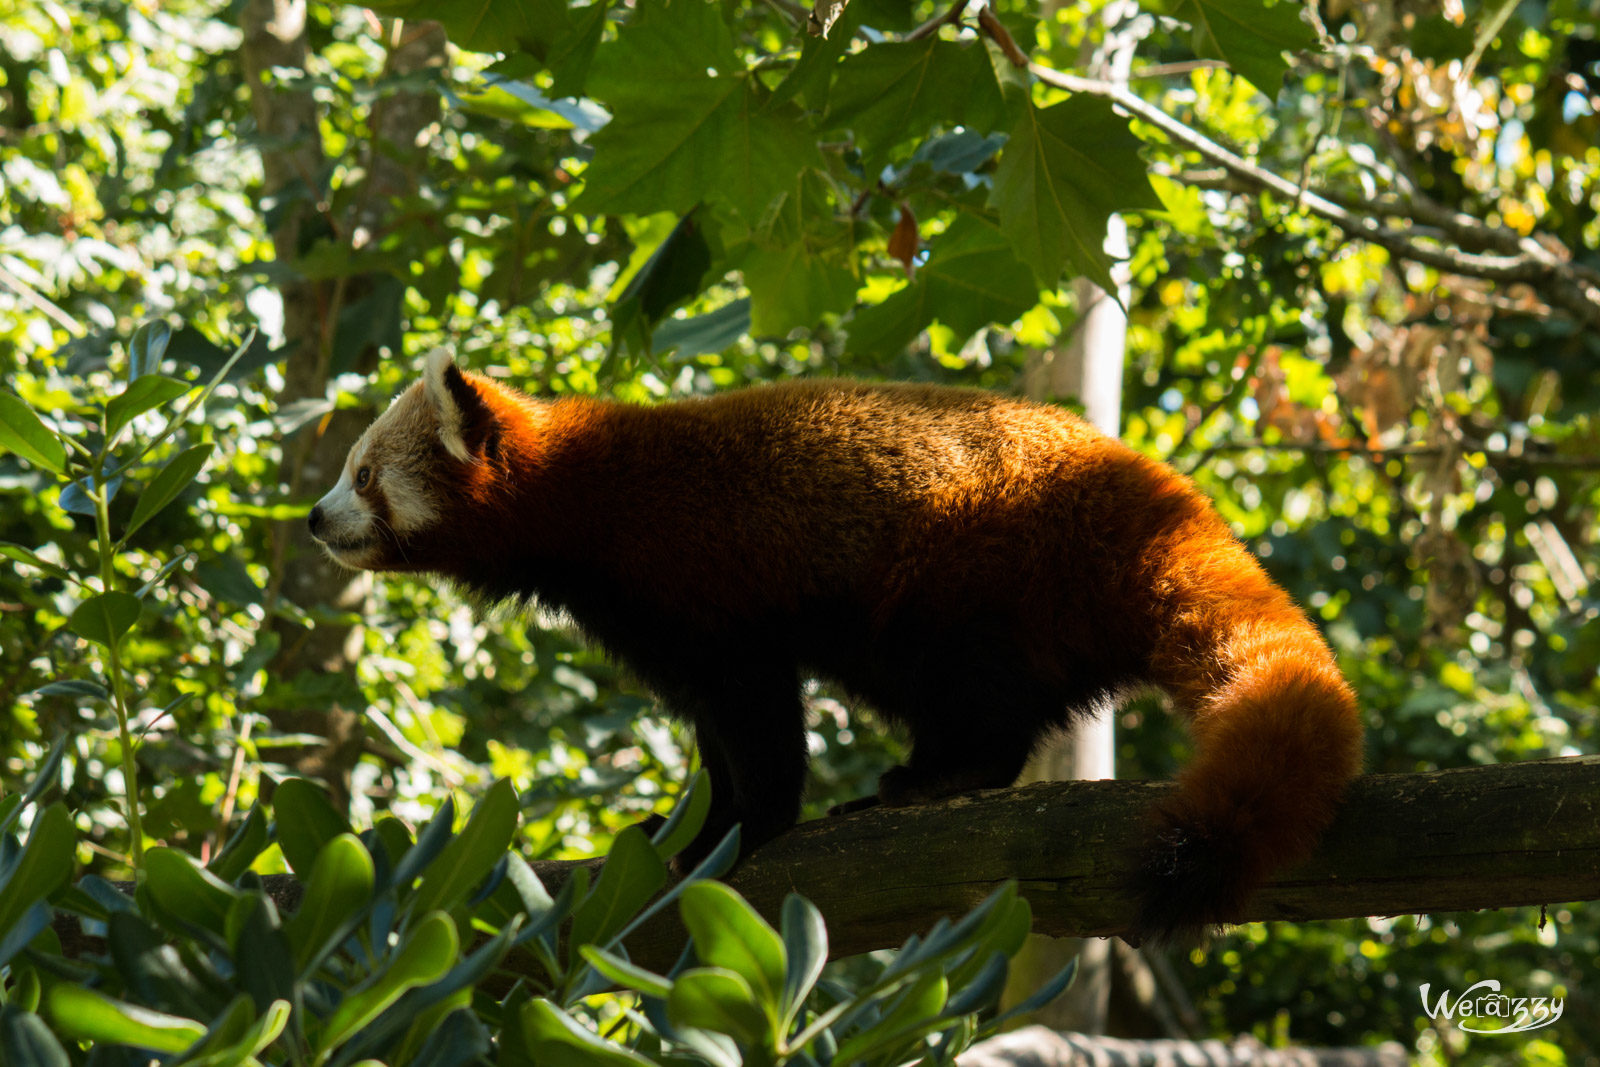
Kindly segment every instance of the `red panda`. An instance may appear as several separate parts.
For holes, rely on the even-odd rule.
[[[910,760],[881,777],[878,800],[893,806],[1012,784],[1039,741],[1117,694],[1152,683],[1188,718],[1198,753],[1159,812],[1137,887],[1136,936],[1157,938],[1232,919],[1267,873],[1310,852],[1359,766],[1362,730],[1354,698],[1317,630],[1248,553],[1189,480],[1056,408],[950,387],[798,381],[643,407],[583,398],[540,400],[459,368],[442,351],[353,447],[338,483],[310,512],[310,530],[336,560],[356,569],[436,573],[487,602],[535,600],[560,610],[654,690],[669,711],[691,725],[712,784],[712,810],[687,859],[701,857],[737,822],[747,852],[796,823],[808,764],[800,686],[806,675],[832,679],[911,735]]]

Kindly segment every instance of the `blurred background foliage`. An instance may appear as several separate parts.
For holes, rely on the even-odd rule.
[[[436,26],[337,4],[0,0],[0,369],[7,389],[64,428],[125,375],[134,326],[157,317],[173,323],[168,370],[207,379],[248,338],[245,355],[153,460],[209,439],[216,454],[180,501],[140,528],[116,562],[134,587],[176,558],[121,652],[140,695],[134,721],[147,839],[211,858],[241,813],[290,773],[319,777],[359,824],[387,812],[418,825],[448,796],[509,776],[524,797],[526,854],[562,858],[603,852],[618,829],[669,803],[692,760],[692,741],[643,692],[554,620],[484,616],[427,581],[354,579],[327,568],[298,533],[305,511],[335,474],[351,437],[441,343],[466,364],[542,393],[599,393],[639,402],[797,376],[919,379],[1017,391],[1029,366],[1070,336],[1080,311],[1065,286],[970,306],[930,252],[964,220],[993,220],[997,137],[930,115],[915,144],[893,127],[832,152],[781,209],[755,220],[735,205],[576,204],[608,115],[550,58],[457,49]],[[1321,621],[1369,715],[1369,771],[1405,771],[1596,752],[1600,654],[1595,546],[1600,494],[1600,320],[1544,284],[1398,258],[1135,121],[1157,202],[1132,215],[1125,439],[1194,476],[1273,573]],[[1199,2],[1143,11],[1133,93],[1270,171],[1442,250],[1511,255],[1525,239],[1590,271],[1600,264],[1600,5],[1580,0],[1499,4],[1333,0],[1275,96],[1221,67],[1187,27]],[[1171,960],[1200,1032],[1339,1046],[1397,1037],[1430,1062],[1600,1063],[1600,914],[1591,906],[1238,929],[1206,953]],[[13,792],[60,732],[73,732],[74,773],[64,782],[86,870],[119,877],[129,870],[120,731],[104,706],[46,683],[103,679],[101,659],[66,625],[79,593],[46,568],[10,560],[0,571],[0,776]],[[0,454],[0,537],[74,573],[95,574],[94,520],[46,472]],[[811,814],[867,791],[901,750],[839,692],[810,694]],[[1425,1016],[1417,991],[1493,977],[1519,993],[1565,995],[1566,1018],[1532,1040],[1470,1038]],[[1040,66],[1073,71],[1105,33],[1100,3],[999,1],[993,10]],[[739,59],[779,74],[802,62],[784,4],[707,7]],[[1119,774],[1168,776],[1184,756],[1183,734],[1148,697],[1120,712]],[[902,32],[942,15],[943,5],[856,1],[862,23]],[[601,55],[594,78],[623,121],[652,72],[629,72]],[[612,45],[626,9],[572,8]],[[132,485],[109,502],[113,523],[126,523],[137,498]],[[827,80],[796,94],[812,113],[826,109]],[[1041,107],[1062,94],[1035,83]]]

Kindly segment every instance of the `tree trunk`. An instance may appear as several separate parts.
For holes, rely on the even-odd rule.
[[[263,135],[264,195],[294,200],[281,214],[272,236],[277,263],[285,269],[281,287],[287,357],[279,406],[325,399],[335,370],[371,374],[381,353],[364,339],[379,331],[365,329],[353,351],[341,351],[341,320],[380,284],[400,285],[395,279],[362,275],[312,281],[291,268],[308,247],[310,233],[360,249],[377,239],[388,221],[394,199],[414,190],[426,159],[418,139],[439,117],[438,95],[430,88],[389,92],[374,104],[368,121],[371,135],[363,160],[366,178],[347,217],[334,217],[326,206],[325,161],[317,108],[309,88],[279,85],[269,74],[274,66],[305,70],[308,57],[304,0],[250,0],[241,11],[242,57],[252,94],[252,108]],[[281,597],[303,611],[327,608],[349,613],[360,609],[371,583],[337,565],[313,542],[302,521],[279,522],[273,531],[271,604]],[[325,781],[341,807],[349,802],[349,773],[363,749],[362,716],[354,701],[335,698],[267,709],[276,728],[287,733],[321,735],[326,744],[289,761],[299,772]],[[279,482],[291,499],[303,500],[333,485],[349,450],[373,415],[370,410],[344,409],[311,421],[284,444]],[[362,643],[360,627],[323,623],[308,628],[298,619],[275,612],[272,629],[280,645],[269,670],[292,691],[298,678],[329,674],[346,675],[354,692],[353,663]],[[446,59],[444,30],[434,22],[405,25],[396,21],[383,24],[388,50],[385,75],[399,75],[442,66]],[[398,317],[397,300],[384,313]],[[395,320],[388,332],[398,336],[400,323]],[[372,300],[374,314],[384,304]]]

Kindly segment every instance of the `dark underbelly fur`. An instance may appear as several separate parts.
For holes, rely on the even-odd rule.
[[[789,829],[798,820],[808,764],[801,687],[807,676],[833,681],[909,734],[913,750],[906,765],[892,769],[880,779],[879,799],[886,804],[909,804],[976,789],[1010,787],[1039,741],[1099,707],[1104,698],[1141,680],[1137,653],[1103,646],[1062,663],[1058,650],[1049,677],[1028,661],[1013,617],[1001,612],[941,626],[909,610],[874,626],[863,608],[845,601],[812,604],[721,627],[696,626],[677,613],[650,610],[603,576],[563,566],[529,566],[467,583],[486,601],[526,599],[531,589],[544,606],[567,611],[579,628],[655,692],[670,713],[692,726],[713,792],[706,826],[678,863],[692,866],[739,823],[744,852]]]

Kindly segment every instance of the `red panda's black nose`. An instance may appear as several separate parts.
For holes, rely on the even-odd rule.
[[[309,530],[313,537],[320,537],[319,531],[322,525],[324,516],[320,505],[316,505],[311,509],[308,520]]]

